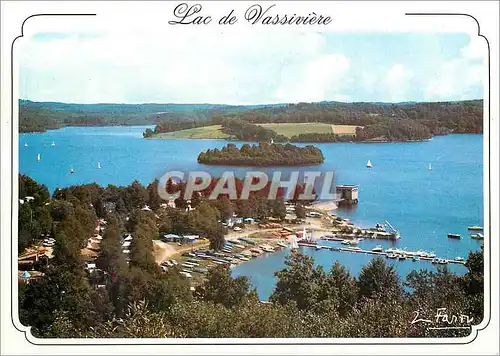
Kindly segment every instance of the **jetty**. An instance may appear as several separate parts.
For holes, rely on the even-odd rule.
[[[364,250],[359,247],[332,247],[324,245],[314,245],[302,244],[301,247],[313,247],[317,250],[323,249],[332,251],[337,252],[346,252],[368,254],[375,255],[384,256],[388,258],[394,256],[403,256],[410,259],[414,256],[417,256],[415,252],[405,251],[401,251],[397,254],[390,252],[377,251],[369,250]],[[423,261],[434,261],[439,260],[446,261],[446,263],[451,263],[465,265],[465,260],[450,259],[446,259],[434,257],[430,257],[418,256],[420,258],[417,260],[413,260],[414,262]]]

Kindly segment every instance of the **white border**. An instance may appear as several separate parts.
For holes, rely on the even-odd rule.
[[[402,345],[417,342],[457,342],[457,339],[273,339],[118,339],[98,339],[90,341],[101,346],[87,346],[78,348],[74,346],[35,346],[27,343],[23,334],[14,329],[10,321],[11,278],[15,278],[17,287],[17,276],[10,276],[10,256],[7,251],[11,251],[14,263],[17,257],[17,248],[10,249],[10,180],[12,175],[17,178],[17,150],[14,150],[14,173],[4,169],[10,165],[10,47],[13,39],[20,35],[21,24],[28,15],[39,13],[96,13],[100,16],[114,16],[106,23],[116,25],[125,22],[137,14],[154,17],[151,22],[165,25],[173,9],[180,1],[164,3],[156,2],[139,4],[134,2],[117,3],[113,2],[35,2],[2,2],[2,119],[1,123],[2,193],[1,229],[2,271],[2,354],[6,344],[8,352],[14,352],[46,354],[92,352],[121,353],[157,353],[167,350],[158,346],[131,346],[136,343],[171,344],[168,348],[169,352],[220,354],[242,352],[275,354],[281,352],[296,354],[318,352],[342,352],[398,354],[408,347]],[[383,31],[466,32],[477,36],[477,27],[473,19],[465,17],[404,17],[404,12],[447,12],[472,14],[479,22],[482,34],[488,38],[491,48],[491,97],[492,121],[485,124],[485,137],[491,131],[491,178],[492,209],[491,216],[498,216],[498,18],[498,3],[408,2],[404,3],[388,2],[383,3],[367,2],[343,3],[339,2],[299,3],[276,2],[281,12],[290,12],[289,8],[306,13],[313,10],[331,15],[334,20],[328,30],[335,31]],[[488,206],[488,174],[484,174],[485,198],[485,226],[491,223],[493,237],[490,245],[485,242],[485,264],[490,263],[494,279],[487,272],[485,282],[491,282],[492,295],[485,297],[485,309],[490,306],[487,297],[491,298],[491,311],[485,310],[485,315],[492,315],[488,329],[480,331],[474,343],[463,345],[416,345],[410,349],[412,353],[472,353],[485,352],[498,341],[498,259],[488,260],[488,256],[498,256],[498,221],[489,221]],[[290,346],[236,346],[173,346],[177,344],[220,343],[242,342],[250,343],[298,341],[303,344],[331,341],[335,343],[350,342],[362,343],[373,342],[391,342],[399,345],[383,345],[375,347],[367,345],[323,346],[302,345]],[[256,2],[243,3],[223,2],[202,2],[213,15],[223,14],[233,8],[239,12]],[[25,34],[41,28],[61,26],[57,20],[39,17],[28,20],[25,27]],[[89,343],[89,339],[34,339],[28,331],[26,335],[29,340],[39,344],[51,343],[68,344],[76,341],[81,344]],[[102,346],[114,342],[131,344],[125,348],[119,346],[111,347]],[[89,23],[85,24],[71,18],[71,25],[88,28]],[[13,199],[14,221],[17,221],[17,199]],[[488,143],[485,139],[484,156],[487,168]],[[488,117],[488,96],[485,92],[485,117]],[[261,30],[242,23],[234,26],[247,26],[246,30]],[[17,131],[14,137],[13,148],[18,146]],[[20,42],[21,38],[16,41],[14,56]],[[459,341],[467,341],[475,336],[474,332],[469,337]],[[17,326],[23,330],[27,329],[16,322]],[[17,104],[13,115],[17,118]],[[17,307],[14,311],[17,319]]]

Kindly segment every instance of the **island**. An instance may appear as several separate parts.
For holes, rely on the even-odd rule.
[[[201,152],[198,157],[198,162],[203,164],[212,165],[249,166],[295,166],[318,165],[324,163],[324,157],[321,150],[312,146],[299,147],[291,144],[278,144],[262,142],[258,145],[254,145],[244,144],[241,148],[237,148],[234,144],[229,144],[221,149],[209,149],[205,152]]]

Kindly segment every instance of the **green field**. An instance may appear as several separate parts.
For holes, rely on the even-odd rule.
[[[356,126],[346,125],[334,125],[322,123],[269,123],[267,124],[260,124],[260,126],[270,129],[276,132],[289,138],[295,135],[310,133],[336,134],[343,135],[352,134],[350,135],[355,135]]]
[[[266,124],[259,124],[259,125],[272,130],[289,138],[295,135],[307,133],[319,133],[343,135],[355,135],[356,126],[346,125],[334,125],[322,123],[270,123]],[[231,136],[221,131],[221,125],[212,125],[208,126],[183,130],[179,131],[154,135],[153,138],[174,139],[227,139]]]
[[[221,131],[222,125],[212,125],[208,126],[178,131],[168,133],[156,134],[152,138],[175,139],[225,139],[229,138],[229,135]]]

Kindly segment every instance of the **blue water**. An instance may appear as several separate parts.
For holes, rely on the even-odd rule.
[[[323,165],[304,169],[334,170],[337,184],[359,184],[359,205],[353,209],[338,209],[336,213],[363,227],[370,227],[387,220],[401,232],[401,239],[395,243],[379,241],[362,241],[359,246],[367,250],[378,244],[389,247],[431,251],[444,258],[466,257],[469,251],[479,249],[481,242],[468,238],[467,225],[483,225],[483,135],[451,135],[435,137],[430,141],[414,143],[364,144],[341,143],[331,144],[318,144],[326,157]],[[217,175],[228,167],[210,167],[198,164],[196,159],[200,151],[226,145],[226,140],[144,140],[141,133],[149,126],[136,127],[69,127],[44,133],[19,134],[19,171],[46,185],[52,191],[58,187],[95,182],[101,185],[127,185],[136,179],[145,185],[169,170],[205,170]],[[289,252],[283,251],[241,264],[233,269],[233,275],[248,275],[263,300],[268,298],[276,281],[272,273],[284,267],[284,256]],[[303,248],[303,252],[314,257],[317,263],[328,269],[337,260],[346,266],[355,275],[373,256]],[[430,262],[392,261],[402,277],[415,268],[435,268]],[[464,236],[462,240],[447,239],[446,233],[458,233]],[[458,273],[465,273],[465,266],[449,265],[450,269]],[[235,173],[241,177],[248,168],[237,168]],[[368,158],[374,163],[372,170],[365,167]],[[41,161],[37,163],[36,156],[41,153]],[[96,168],[97,162],[101,163],[101,169]],[[75,174],[68,173],[73,167]],[[282,169],[287,173],[293,169]],[[432,170],[427,170],[430,162]],[[333,242],[324,244],[337,245]],[[51,147],[53,141],[57,146]]]

